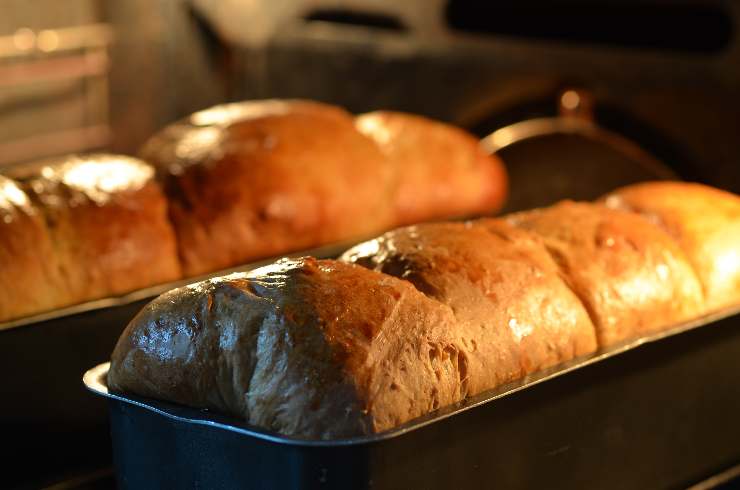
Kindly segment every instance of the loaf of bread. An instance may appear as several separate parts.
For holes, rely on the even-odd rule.
[[[95,154],[82,157],[64,157],[14,171],[16,179],[2,178],[1,203],[3,218],[0,228],[0,282],[3,286],[3,297],[0,301],[0,320],[5,320],[106,296],[118,295],[136,289],[181,278],[174,234],[167,217],[167,204],[149,165],[133,158],[104,154]]]
[[[170,213],[178,237],[179,251],[185,274],[190,276],[317,245],[365,237],[400,224],[417,220],[496,211],[505,197],[506,179],[502,164],[496,159],[482,153],[473,137],[456,128],[409,115],[394,113],[369,114],[356,119],[339,107],[314,102],[266,100],[231,104],[196,113],[156,134],[142,149],[142,157],[158,166],[170,203]]]
[[[14,171],[0,181],[0,261],[0,285],[13,292],[0,299],[0,322],[10,319],[177,279],[183,275],[191,277],[291,251],[369,236],[406,222],[493,212],[501,206],[506,192],[506,174],[500,161],[483,153],[474,137],[457,128],[413,115],[383,112],[356,117],[334,105],[298,100],[266,100],[222,105],[195,114],[162,130],[145,145],[141,153],[154,167],[133,158],[106,155],[60,158]]]
[[[17,182],[0,175],[0,291],[0,321],[31,314],[71,302],[69,291],[64,287],[49,231],[43,215],[32,203],[28,195]]]
[[[484,152],[477,139],[463,130],[419,116],[387,111],[378,111],[358,116],[356,120],[356,128],[376,142],[385,156],[392,162],[397,178],[397,186],[394,199],[396,210],[396,225],[412,224],[445,217],[466,216],[489,213],[500,208],[505,199],[507,191],[507,176],[502,163]]]
[[[350,249],[340,260],[288,259],[248,274],[237,274],[174,290],[151,303],[127,327],[113,353],[108,379],[110,389],[226,412],[278,433],[309,438],[330,438],[378,432],[547,367],[666,328],[705,313],[714,300],[705,297],[690,261],[670,234],[640,214],[589,203],[564,202],[550,208],[464,223],[433,223],[401,228]],[[738,242],[728,242],[724,250],[738,249]]]
[[[674,182],[650,182],[630,186],[617,190],[604,197],[602,201],[608,207],[638,212],[669,233],[683,250],[694,268],[703,286],[709,308],[714,310],[740,303],[740,197],[724,191],[696,183]]]
[[[601,345],[610,345],[696,316],[702,311],[703,299],[701,287],[694,272],[679,246],[663,231],[638,214],[610,209],[595,204],[570,202],[565,201],[549,208],[515,214],[507,217],[509,223],[540,236],[553,259],[559,264],[562,275],[589,311]]]

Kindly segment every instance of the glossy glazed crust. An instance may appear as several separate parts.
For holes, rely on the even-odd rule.
[[[366,236],[393,225],[392,205],[393,177],[390,163],[380,152],[376,144],[355,130],[353,117],[333,106],[303,101],[260,101],[235,104],[198,113],[155,136],[143,149],[143,157],[159,166],[170,201],[170,214],[178,236],[179,250],[185,274],[191,276],[224,268],[255,259],[333,242]]]
[[[495,213],[502,207],[507,194],[507,176],[503,164],[497,157],[486,154],[472,135],[458,128],[419,116],[391,111],[378,111],[357,116],[356,123],[358,130],[374,140],[393,163],[397,175],[398,183],[395,199],[397,216],[396,225],[403,225],[448,217]]]
[[[225,411],[282,434],[311,438],[332,438],[380,431],[552,365],[671,326],[706,312],[700,284],[679,245],[666,232],[639,214],[589,203],[562,202],[550,208],[472,222],[425,224],[398,229],[348,250],[340,261],[285,260],[248,274],[233,275],[170,292],[151,303],[126,329],[113,355],[108,384],[115,390]]]
[[[455,315],[457,333],[461,336],[467,367],[466,393],[472,395],[552,365],[595,351],[596,343],[594,327],[580,302],[558,275],[558,269],[537,237],[512,227],[499,220],[485,220],[472,223],[442,223],[419,225],[392,231],[375,240],[360,245],[346,252],[342,260],[354,262],[409,281],[429,297],[451,308]]]
[[[250,423],[285,434],[311,438],[332,438],[384,430],[464,397],[463,345],[454,327],[453,314],[447,307],[425,297],[407,282],[357,266],[334,261],[286,260],[248,274],[235,274],[174,290],[153,301],[128,325],[113,354],[108,380],[111,389],[179,402],[198,407],[210,407],[245,418]]]
[[[596,329],[600,345],[607,346],[697,316],[704,308],[703,296],[699,282],[681,249],[668,234],[641,216],[628,212],[610,209],[594,204],[565,201],[551,207],[510,215],[505,218],[510,224],[541,236],[548,250],[571,287],[581,299],[589,312]]]
[[[740,202],[740,197],[724,191],[699,184],[679,182],[651,182],[620,188],[601,199],[607,207],[636,211],[664,229],[675,238],[692,264],[703,285],[709,309],[715,309],[740,304]]]
[[[42,212],[34,206],[28,195],[18,183],[0,175],[0,292],[0,321],[13,319],[70,303],[69,293],[62,280],[56,256],[53,252],[53,245]]]
[[[14,254],[17,258],[16,264],[28,268],[28,276],[23,279],[30,285],[24,294],[38,291],[38,302],[17,301],[19,309],[7,311],[1,320],[103,297],[121,294],[136,289],[181,278],[173,231],[167,218],[167,204],[154,176],[152,168],[138,160],[127,157],[103,154],[82,156],[51,160],[24,172],[20,184],[28,200],[28,211],[17,215],[19,219],[10,240],[34,241],[26,251],[19,251],[20,244],[2,247],[4,253]],[[2,268],[3,282],[14,273]],[[38,271],[41,267],[44,271],[44,280]]]

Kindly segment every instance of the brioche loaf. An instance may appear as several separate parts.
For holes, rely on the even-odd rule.
[[[179,279],[180,273],[173,232],[167,217],[167,204],[154,177],[153,169],[141,161],[127,157],[104,154],[95,154],[82,157],[68,157],[55,159],[15,172],[18,184],[4,177],[5,215],[0,241],[3,260],[0,281],[7,282],[4,307],[0,309],[0,321],[97,298],[124,293],[138,288]]]
[[[502,207],[507,191],[507,176],[501,161],[485,153],[476,138],[463,130],[419,116],[389,111],[378,111],[358,116],[356,120],[357,129],[375,141],[386,157],[390,159],[397,177],[397,186],[394,199],[396,210],[396,225],[412,224],[439,218],[489,213]]]
[[[373,142],[355,130],[352,116],[333,106],[299,101],[264,101],[230,105],[195,114],[156,135],[143,147],[142,156],[160,169],[170,201],[170,213],[178,238],[179,251],[185,274],[189,276],[205,273],[263,257],[361,236],[392,226],[392,177],[390,165]]]
[[[663,229],[639,214],[588,203],[563,202],[550,208],[464,223],[425,224],[396,230],[350,249],[339,261],[310,259],[286,260],[248,274],[233,275],[174,290],[151,303],[130,323],[113,352],[108,379],[110,389],[224,411],[267,429],[298,437],[331,438],[381,431],[535,371],[670,326],[708,311],[698,279],[680,246]],[[737,249],[737,242],[725,246]]]
[[[242,417],[254,424],[288,434],[328,438],[382,430],[464,397],[467,376],[465,350],[450,309],[426,297],[407,282],[350,264],[308,259],[283,261],[251,274],[235,274],[171,291],[152,302],[130,323],[113,352],[109,388],[219,410]]]
[[[595,204],[565,201],[549,208],[509,215],[506,220],[513,225],[541,236],[547,249],[558,264],[566,280],[583,302],[591,316],[601,345],[609,345],[696,316],[703,306],[701,287],[695,274],[680,248],[668,235],[645,219],[633,213],[609,209]]]
[[[403,223],[435,218],[496,211],[505,197],[506,177],[500,161],[483,153],[473,137],[456,128],[419,117],[397,113],[372,113],[355,118],[341,108],[316,102],[267,100],[231,104],[196,113],[156,134],[142,149],[142,157],[158,166],[171,203],[170,212],[178,236],[179,250],[186,276],[193,276],[257,259],[327,243],[368,236]]]
[[[0,291],[0,321],[31,314],[71,302],[68,289],[64,286],[60,272],[57,257],[53,252],[53,246],[50,234],[41,211],[34,206],[26,193],[17,182],[0,175]]]
[[[740,303],[740,197],[724,191],[696,183],[674,182],[649,182],[621,188],[602,198],[602,202],[608,207],[638,212],[668,232],[678,243],[692,264],[703,286],[709,309],[716,309]]]

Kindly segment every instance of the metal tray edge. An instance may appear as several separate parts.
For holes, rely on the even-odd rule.
[[[740,314],[740,305],[705,314],[696,318],[636,339],[632,339],[598,351],[534,373],[523,378],[482,393],[412,420],[392,429],[374,434],[342,439],[322,440],[295,438],[252,426],[237,419],[212,412],[141,397],[109,392],[107,385],[107,375],[110,363],[102,363],[87,371],[83,377],[83,382],[88,390],[97,395],[140,407],[177,421],[214,427],[280,444],[313,447],[332,447],[357,445],[391,439],[455,415],[573,371],[633,349],[647,343],[653,342],[710,324],[714,322]]]
[[[275,256],[202,275],[182,279],[135,290],[120,296],[97,299],[36,314],[0,323],[0,332],[11,329],[27,326],[46,321],[54,320],[73,315],[106,308],[126,305],[141,300],[158,296],[163,293],[173,289],[204,280],[237,272],[246,272],[272,263],[282,258],[294,258],[306,256],[313,256],[319,258],[330,258],[339,256],[345,251],[355,245],[371,238],[336,243],[315,248],[292,252],[279,256]]]

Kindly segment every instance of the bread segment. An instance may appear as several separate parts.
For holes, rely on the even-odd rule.
[[[506,222],[540,236],[553,259],[557,262],[566,281],[581,299],[591,315],[600,345],[607,346],[657,330],[697,316],[704,308],[701,286],[682,250],[668,234],[641,216],[629,212],[610,209],[591,203],[564,201],[554,206],[506,216]]]
[[[0,270],[0,280],[9,282],[6,294],[8,305],[0,314],[0,321],[104,297],[119,295],[137,289],[181,278],[173,231],[167,217],[167,204],[150,166],[139,160],[119,155],[92,154],[82,157],[73,156],[52,159],[17,172],[17,182],[3,178],[3,193],[7,197],[18,196],[23,203],[5,206],[8,218],[4,220],[0,249],[8,265]],[[22,289],[13,284],[26,284]]]
[[[611,208],[635,211],[662,228],[676,240],[693,266],[703,286],[709,309],[716,310],[740,303],[740,197],[725,191],[694,183],[678,182],[649,182],[621,188],[602,198],[601,202]]]

